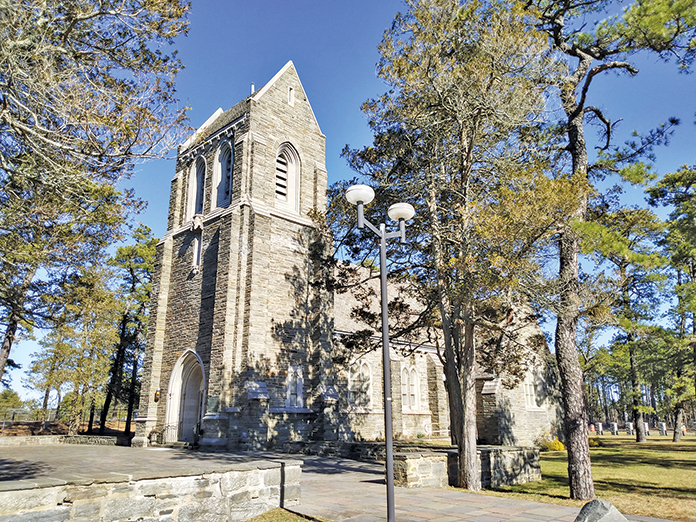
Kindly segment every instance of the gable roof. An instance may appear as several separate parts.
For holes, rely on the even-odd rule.
[[[181,151],[185,150],[199,138],[205,130],[205,129],[215,122],[223,113],[222,108],[218,108],[197,130],[181,145]]]
[[[292,61],[290,60],[275,74],[273,78],[260,89],[251,95],[250,99],[257,102],[261,100],[261,99],[275,83],[282,76],[291,69],[296,77],[305,95],[306,100],[315,123],[321,134],[323,134],[320,127],[310,102],[294,65]]]

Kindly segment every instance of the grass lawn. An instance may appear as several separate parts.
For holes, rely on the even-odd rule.
[[[690,434],[678,444],[673,444],[670,437],[650,436],[647,443],[637,444],[632,437],[610,436],[598,437],[603,446],[591,449],[592,469],[596,496],[614,504],[622,513],[696,522],[696,437]],[[584,502],[570,500],[567,473],[567,456],[565,451],[541,453],[541,462],[543,481],[511,487],[485,493],[553,503],[582,506]]]

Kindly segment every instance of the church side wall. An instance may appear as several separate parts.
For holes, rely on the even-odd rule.
[[[559,403],[551,396],[547,397],[539,396],[537,406],[527,407],[525,401],[525,394],[523,386],[519,386],[512,389],[502,389],[498,399],[501,430],[501,443],[510,445],[533,446],[538,438],[547,438],[556,436],[559,429]],[[510,430],[506,429],[508,419],[512,419],[512,426]]]

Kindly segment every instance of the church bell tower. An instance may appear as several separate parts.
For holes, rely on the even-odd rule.
[[[328,373],[325,368],[330,339],[331,297],[309,285],[317,267],[309,252],[316,235],[310,212],[326,208],[325,141],[292,61],[287,63],[266,85],[227,111],[217,110],[179,149],[171,190],[167,232],[158,245],[144,373],[134,445],[183,442],[230,448],[265,448],[283,440],[308,437],[316,430],[324,380]]]

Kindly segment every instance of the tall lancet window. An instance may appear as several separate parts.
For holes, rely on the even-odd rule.
[[[195,215],[203,213],[204,191],[206,164],[203,157],[200,157],[196,160],[195,165],[190,174],[188,197],[188,219],[191,219]]]
[[[217,164],[215,170],[215,181],[213,185],[214,192],[213,197],[217,207],[225,207],[230,203],[233,184],[233,153],[229,143],[223,143],[219,151]]]
[[[276,157],[275,186],[275,196],[276,204],[280,206],[285,206],[295,210],[298,208],[299,198],[299,184],[298,175],[300,170],[299,157],[294,148],[289,143],[285,143],[280,146]]]

